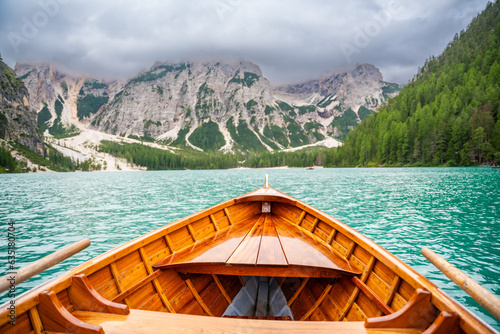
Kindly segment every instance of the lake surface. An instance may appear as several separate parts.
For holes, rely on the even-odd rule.
[[[263,186],[265,174],[269,174],[271,186],[322,210],[361,232],[400,258],[498,329],[500,325],[458,287],[443,275],[420,254],[420,248],[428,246],[495,294],[500,296],[500,170],[488,168],[379,168],[373,169],[299,169],[121,172],[67,173],[0,175],[0,267],[2,276],[7,270],[7,223],[15,221],[17,253],[16,269],[26,265],[66,245],[87,237],[93,242],[89,248],[17,287],[18,294],[61,274],[68,269],[127,241],[192,213]],[[0,298],[1,305],[8,300],[4,293]]]

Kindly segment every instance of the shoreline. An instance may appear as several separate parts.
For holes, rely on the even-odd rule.
[[[302,169],[309,170],[312,168],[304,167],[295,167],[281,166],[279,167],[241,167],[222,169],[166,169],[154,170],[140,169],[136,167],[132,169],[132,168],[118,170],[118,169],[82,171],[83,170],[69,171],[64,171],[60,172],[47,169],[43,170],[37,169],[37,172],[28,171],[17,173],[0,173],[0,175],[36,174],[53,173],[96,173],[101,172],[105,173],[112,172],[148,172],[171,171],[180,171],[225,170],[233,170],[231,171],[240,170],[298,170]],[[417,169],[436,168],[481,168],[494,170],[498,169],[491,166],[456,166],[452,167],[444,166],[387,166],[365,167],[331,167],[315,166],[311,170],[319,169],[406,169],[413,168]]]

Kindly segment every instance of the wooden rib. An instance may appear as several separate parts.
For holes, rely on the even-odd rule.
[[[163,290],[156,277],[154,277],[152,281],[153,285],[159,296],[164,306],[168,309],[170,313],[176,313],[175,311],[168,300]],[[147,271],[149,275],[153,274],[153,270],[150,264],[147,259],[147,255],[142,246],[139,250],[140,255],[145,265]],[[160,270],[156,272],[160,273]]]
[[[399,276],[395,276],[391,285],[387,296],[384,301],[384,302],[386,305],[390,305],[393,299],[401,281],[401,279]],[[382,310],[379,310],[377,313],[376,317],[382,316],[383,314]]]
[[[173,247],[173,243],[169,235],[168,234],[164,236],[166,243],[167,246],[171,253],[174,253]]]
[[[300,320],[301,321],[303,321],[310,317],[316,310],[328,295],[333,285],[329,283],[321,295],[318,299],[314,304],[306,313]]]
[[[197,301],[200,305],[201,307],[208,315],[213,317],[214,315],[207,305],[205,303],[201,297],[196,290],[192,283],[190,279],[189,278],[185,280],[185,282],[191,292],[193,296]]]
[[[220,281],[217,276],[218,275],[212,274],[212,277],[217,286],[224,297],[228,303],[229,304],[233,303],[232,302],[232,299],[231,299],[222,285]]]
[[[283,277],[281,280],[280,284],[279,282],[279,287],[281,288],[285,281],[287,277]]]
[[[290,299],[288,302],[288,306],[290,307],[300,294],[305,287],[309,280],[309,278],[305,278],[302,282],[301,284],[294,294]]]
[[[38,311],[36,307],[34,307],[29,309],[29,315],[33,329],[35,334],[41,334],[45,333],[40,317]]]
[[[220,230],[215,218],[213,214],[210,214],[209,216],[211,221],[214,226],[215,230],[218,232]]]
[[[239,280],[242,287],[246,286],[245,285],[245,283],[242,277],[241,276],[237,276]]]
[[[231,225],[235,224],[231,221],[233,220],[231,219],[227,208],[224,208],[223,210],[228,220],[228,223]]]
[[[145,266],[146,270],[149,276],[153,271],[150,265],[143,247],[142,247],[140,248],[139,249],[139,253],[142,260]]]
[[[336,320],[337,321],[341,321],[346,315],[354,303],[360,291],[359,287],[356,286],[353,291],[351,295],[339,316]],[[364,283],[368,277],[369,274],[373,268],[376,259],[373,255],[369,261],[361,277],[361,281]]]
[[[162,288],[161,287],[161,286],[157,279],[156,278],[153,280],[153,284],[156,289],[159,293],[158,293],[161,300],[164,305],[169,311],[171,313],[176,313],[174,309],[171,305]]]
[[[312,233],[316,227],[319,221],[320,220],[316,217],[313,222],[311,227],[310,232]]]
[[[361,280],[362,282],[366,282],[367,279],[374,266],[376,259],[374,256],[372,256],[369,261],[369,262],[366,267],[361,277]]]
[[[187,226],[189,233],[191,236],[194,242],[198,241],[197,240],[195,236],[195,232],[191,224],[188,224]]]
[[[335,228],[333,228],[331,233],[326,242],[330,245],[332,241],[333,241],[337,231]]]
[[[306,211],[302,211],[302,212],[299,217],[298,222],[297,221],[296,225],[300,226],[306,214]]]
[[[358,278],[353,276],[352,280],[356,285],[359,288],[364,292],[366,296],[372,300],[376,305],[385,315],[394,313],[394,311],[387,305],[363,282]]]
[[[398,288],[401,281],[401,280],[400,276],[395,276],[391,285],[388,295],[385,300],[385,303],[389,305],[392,301]]]
[[[118,291],[121,293],[125,290],[119,278],[119,273],[115,262],[112,262],[110,265],[110,269],[114,280],[116,284]],[[131,306],[128,300],[128,298],[125,298],[124,300],[126,304],[130,309],[131,307]],[[114,299],[111,301],[115,301]]]
[[[150,274],[146,277],[141,280],[128,289],[124,291],[123,291],[118,295],[114,297],[112,301],[115,302],[119,302],[129,296],[160,275],[161,271],[158,270]]]
[[[351,246],[350,245],[348,251],[347,249],[347,253],[345,257],[348,260],[350,256],[351,256],[353,252],[355,247],[356,247],[356,244],[353,240]]]

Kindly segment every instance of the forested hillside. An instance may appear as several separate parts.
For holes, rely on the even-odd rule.
[[[363,121],[356,129],[350,132],[343,147],[330,151],[325,161],[327,166],[375,166],[379,165],[394,166],[412,165],[419,166],[464,166],[500,163],[500,20],[499,16],[500,1],[488,4],[485,10],[472,21],[466,30],[456,35],[439,57],[432,56],[403,90],[376,114]]]

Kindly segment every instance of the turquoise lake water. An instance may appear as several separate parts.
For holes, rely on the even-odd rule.
[[[17,269],[71,243],[88,236],[93,244],[87,249],[17,287],[17,294],[30,289],[91,258],[145,233],[197,211],[264,186],[264,174],[269,174],[271,186],[318,208],[358,230],[397,256],[499,330],[500,325],[469,297],[442,274],[420,254],[420,248],[428,246],[498,296],[500,292],[500,169],[482,168],[379,168],[373,169],[293,169],[247,170],[64,173],[0,175],[0,260],[1,276],[7,271],[7,224],[12,220],[16,225]],[[9,301],[4,293],[0,298],[0,304]]]

